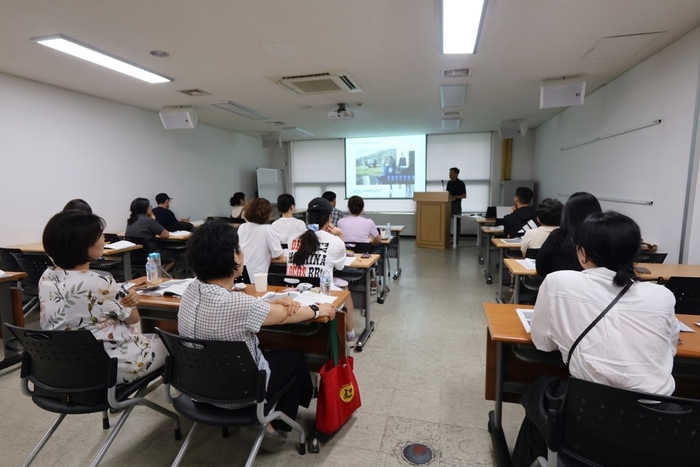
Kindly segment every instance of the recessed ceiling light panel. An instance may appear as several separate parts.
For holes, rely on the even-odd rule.
[[[454,118],[450,119],[443,119],[442,122],[442,126],[443,130],[448,131],[454,131],[458,130],[461,122],[461,118]]]
[[[232,101],[225,101],[212,103],[210,104],[233,113],[255,120],[260,120],[269,119],[270,117],[254,110]]]
[[[444,85],[440,86],[441,102],[441,108],[452,107],[460,107],[464,105],[467,89],[467,85],[454,85],[450,86]]]
[[[29,39],[40,44],[90,62],[147,82],[153,84],[170,82],[175,80],[164,76],[159,75],[140,67],[81,43],[62,35],[55,35],[43,37]]]
[[[487,0],[442,0],[442,27],[443,49],[443,54],[471,54],[475,51],[477,44],[486,9]]]

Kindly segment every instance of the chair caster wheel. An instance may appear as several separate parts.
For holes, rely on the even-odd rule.
[[[397,280],[398,279],[398,275],[396,274],[393,275],[393,280]]]
[[[320,451],[320,445],[318,437],[318,435],[314,435],[310,438],[309,443],[309,451],[312,453],[319,453]]]
[[[479,264],[482,265],[484,264],[484,259],[482,258],[479,259]]]
[[[377,299],[377,303],[379,304],[383,304],[384,302],[384,298],[382,297],[378,297]]]
[[[486,278],[486,283],[488,284],[492,284],[493,282],[493,280],[489,278],[487,280]]]

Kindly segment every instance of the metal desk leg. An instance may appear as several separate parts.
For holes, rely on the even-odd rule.
[[[496,342],[496,388],[494,410],[489,412],[488,431],[490,433],[496,458],[496,465],[500,467],[512,467],[512,462],[502,426],[503,384],[504,386],[505,358],[505,343],[501,342]]]
[[[499,269],[498,285],[496,295],[496,299],[497,303],[503,303],[502,295],[503,281],[504,257],[504,248],[499,248],[499,261],[498,265]]]
[[[14,320],[14,316],[12,304],[11,289],[13,282],[7,282],[0,284],[0,327],[4,322],[12,325],[16,324]],[[10,346],[12,333],[6,329],[3,329],[3,337],[4,359],[0,363],[0,370],[11,366],[21,361],[21,355],[14,351]]]
[[[369,339],[373,331],[374,327],[374,322],[370,318],[370,274],[367,268],[365,278],[365,298],[366,302],[365,317],[365,329],[359,337],[356,343],[355,351],[362,351],[365,345]]]
[[[396,232],[396,250],[397,268],[393,276],[394,281],[395,279],[396,281],[401,274],[400,257],[400,233]]]
[[[514,276],[514,281],[515,281],[513,294],[511,299],[511,303],[514,304],[519,304],[520,284],[520,276],[515,275],[517,276]]]
[[[490,259],[491,241],[490,243],[491,234],[487,234],[486,237],[485,248],[486,246],[486,256],[484,269],[486,281],[487,285],[492,283],[492,277],[490,271]]]
[[[482,265],[484,261],[482,246],[483,248],[483,240],[482,242],[483,235],[483,231],[481,227],[481,224],[477,224],[477,243],[478,261],[480,265]]]
[[[127,252],[123,254],[123,266],[125,281],[129,281],[133,278],[132,277],[131,252]]]
[[[378,304],[383,304],[385,300],[386,296],[389,291],[388,284],[390,263],[388,257],[388,244],[382,244],[382,256],[381,260],[383,263],[383,271],[381,292],[378,294],[377,301]]]

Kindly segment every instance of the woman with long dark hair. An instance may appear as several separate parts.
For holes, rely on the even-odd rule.
[[[536,268],[539,275],[543,277],[552,272],[562,270],[570,270],[581,271],[582,268],[578,260],[572,239],[578,227],[590,214],[602,212],[600,204],[595,196],[586,192],[576,192],[570,196],[563,208],[561,215],[560,228],[553,231],[542,245],[536,257]]]
[[[670,396],[676,388],[672,372],[680,328],[675,312],[675,299],[671,291],[658,284],[636,281],[633,263],[641,247],[641,235],[638,225],[630,218],[614,211],[590,214],[576,229],[572,241],[582,271],[563,270],[549,274],[540,287],[531,322],[532,341],[539,350],[548,351],[559,350],[572,377],[633,391]],[[546,455],[544,436],[547,430],[548,394],[556,396],[564,393],[564,384],[551,377],[544,376],[535,382],[521,400],[527,414],[520,431],[513,456],[515,466],[529,466],[538,455]]]
[[[130,216],[127,221],[126,236],[130,237],[153,238],[157,235],[163,238],[169,238],[169,232],[165,229],[156,221],[152,211],[152,208],[149,200],[145,198],[135,198],[130,205]]]
[[[320,197],[314,199],[309,203],[307,211],[307,230],[299,237],[290,241],[288,254],[287,275],[294,276],[320,277],[322,268],[327,267],[333,269],[342,270],[345,266],[345,245],[342,230],[332,224],[331,219],[332,206],[329,201]],[[351,296],[344,304],[347,309],[346,320],[346,340],[353,343],[355,339],[354,324],[354,307]],[[337,279],[332,282],[332,290],[342,290],[335,282],[341,283],[341,280]]]

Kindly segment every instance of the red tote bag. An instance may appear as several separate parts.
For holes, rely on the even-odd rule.
[[[316,416],[316,430],[326,434],[331,434],[340,429],[351,416],[361,405],[359,388],[353,370],[354,361],[353,357],[338,358],[338,339],[337,324],[334,319],[329,325],[329,345],[332,355],[332,359],[328,360],[320,370],[320,386],[318,396]]]

